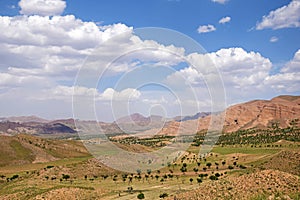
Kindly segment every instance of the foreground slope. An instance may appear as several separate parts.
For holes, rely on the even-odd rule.
[[[89,154],[85,148],[81,143],[77,141],[57,140],[44,139],[36,137],[29,135],[20,134],[15,136],[0,136],[0,147],[1,145],[0,154],[0,166],[15,165],[46,162],[58,160],[58,159],[89,156]]]

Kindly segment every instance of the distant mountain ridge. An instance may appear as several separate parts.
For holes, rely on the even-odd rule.
[[[51,121],[49,120],[47,120],[33,115],[31,116],[20,116],[6,117],[0,118],[1,121],[6,121],[15,122],[24,123],[31,122],[46,123]]]
[[[227,108],[224,122],[223,131],[227,133],[251,128],[266,129],[275,126],[282,128],[290,126],[300,126],[300,96],[281,95],[270,100],[255,100],[234,105]],[[115,134],[153,132],[157,132],[158,135],[176,135],[178,131],[182,134],[194,134],[195,131],[206,130],[209,126],[212,115],[220,115],[225,113],[216,113],[212,114],[208,112],[200,112],[190,116],[178,117],[171,119],[160,116],[154,115],[146,117],[138,113],[135,113],[118,119],[114,122],[110,123],[91,121],[80,121],[81,125],[95,127],[99,127],[99,134]],[[13,134],[23,133],[39,135],[74,135],[77,131],[75,123],[80,120],[67,119],[63,119],[51,121],[34,116],[23,116],[17,117],[0,118],[0,133],[5,134]],[[98,134],[98,129],[95,133]]]
[[[210,112],[199,112],[195,114],[196,115],[181,117],[179,116],[177,120],[175,119],[177,121],[186,121],[193,120],[205,117],[211,114]]]

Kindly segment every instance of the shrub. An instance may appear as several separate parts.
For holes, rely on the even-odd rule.
[[[218,180],[218,177],[217,177],[213,175],[212,175],[208,178],[211,180]]]
[[[144,199],[145,197],[143,193],[141,193],[137,195],[137,198],[140,199]]]
[[[201,178],[197,178],[197,181],[199,184],[202,183],[202,179]]]
[[[246,169],[248,167],[241,165],[238,166],[242,169]]]
[[[9,179],[12,180],[16,179],[20,176],[18,175],[14,175]]]
[[[65,179],[66,180],[70,178],[70,175],[64,174],[62,174],[62,179]]]
[[[159,195],[160,198],[164,198],[169,196],[168,195],[167,193],[163,193]]]

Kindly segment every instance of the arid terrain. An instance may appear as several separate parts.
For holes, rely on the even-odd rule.
[[[160,170],[153,170],[141,171],[137,169],[135,173],[128,173],[115,170],[103,164],[93,157],[85,148],[84,143],[93,141],[93,136],[86,136],[79,138],[75,124],[73,120],[62,120],[50,121],[32,117],[26,117],[2,118],[0,125],[1,134],[0,139],[0,199],[137,199],[251,199],[255,200],[266,199],[300,199],[300,96],[280,96],[268,101],[264,100],[258,100],[231,106],[226,111],[224,130],[210,153],[199,155],[199,151],[204,140],[208,122],[211,118],[211,114],[196,115],[197,119],[191,116],[186,118],[169,119],[160,132],[150,138],[146,133],[157,128],[157,121],[154,127],[148,126],[151,117],[146,118],[135,114],[132,120],[140,125],[147,124],[147,131],[143,130],[139,133],[125,134],[117,128],[117,123],[128,124],[129,116],[113,123],[102,123],[104,130],[111,142],[123,149],[133,152],[147,152],[154,151],[173,142],[179,125],[185,130],[179,135],[192,143],[187,151],[175,160],[162,166]],[[195,122],[199,123],[196,133],[189,133],[189,125],[194,126]],[[158,122],[162,118],[154,117]],[[84,122],[88,124],[97,122]]]

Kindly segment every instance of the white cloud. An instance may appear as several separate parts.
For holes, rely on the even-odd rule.
[[[141,95],[141,92],[137,90],[132,88],[128,88],[123,90],[119,92],[111,88],[107,88],[100,96],[99,99],[103,100],[118,101],[127,101],[134,100],[138,99]]]
[[[203,55],[195,54],[188,55],[187,58],[197,69],[190,67],[178,71],[167,77],[167,81],[173,85],[177,82],[182,83],[186,82],[186,85],[191,84],[195,87],[200,88],[205,88],[210,85],[206,85],[206,81],[211,81],[216,80],[216,70],[213,70],[214,66],[218,69],[223,80],[226,91],[231,98],[239,98],[243,95],[254,95],[254,90],[259,93],[264,88],[261,84],[265,79],[267,77],[272,66],[270,60],[262,56],[256,52],[248,52],[241,48],[229,48],[227,49],[221,49],[216,52],[208,53]]]
[[[278,40],[278,38],[274,36],[270,38],[270,42],[273,43],[277,42]]]
[[[75,18],[72,14],[67,16],[60,16],[48,17],[36,16],[0,17],[0,53],[1,65],[6,67],[10,73],[16,74],[29,75],[74,77],[77,71],[82,65],[85,58],[93,53],[97,56],[97,63],[92,66],[91,70],[100,66],[105,67],[108,62],[120,55],[135,50],[140,50],[126,58],[134,60],[134,56],[139,58],[143,61],[160,62],[168,65],[180,62],[174,54],[183,56],[185,52],[183,48],[178,48],[172,45],[166,46],[160,44],[154,41],[144,41],[132,34],[132,28],[122,24],[116,24],[104,26],[99,26],[92,22],[85,22]],[[128,59],[119,63],[114,63],[110,70],[117,72],[122,72],[133,66]]]
[[[224,24],[230,22],[231,21],[231,17],[227,16],[222,18],[219,20],[219,21],[220,24]]]
[[[260,30],[269,28],[274,29],[278,29],[287,28],[300,27],[300,1],[298,0],[292,0],[289,4],[270,12],[267,16],[263,16],[261,22],[258,22],[255,29]]]
[[[102,93],[101,93],[95,88],[91,88],[80,86],[69,86],[59,85],[55,87],[48,89],[44,89],[42,93],[36,96],[36,100],[37,99],[40,100],[47,100],[51,99],[64,100],[71,101],[72,97],[79,98],[91,98],[96,100],[97,101],[126,101],[137,100],[141,95],[140,91],[137,90],[132,88],[128,88],[123,90],[119,92],[115,90],[112,88],[108,88]],[[32,99],[35,99],[35,97],[32,97]]]
[[[58,15],[62,14],[64,10],[66,7],[66,2],[63,0],[21,0],[19,3],[20,8],[21,8],[20,12],[21,14],[30,15],[34,15],[49,16]]]
[[[7,73],[0,73],[0,88],[7,87],[13,88],[18,87],[22,87],[26,86],[35,87],[39,85],[38,83],[43,83],[45,87],[47,84],[47,80],[44,79],[44,78],[36,76],[20,76],[14,75]]]
[[[220,4],[224,4],[230,0],[210,0],[213,2],[220,3]]]
[[[282,73],[289,73],[300,72],[300,48],[295,54],[292,60],[287,63],[281,70]]]
[[[197,30],[199,34],[200,33],[206,33],[211,32],[216,30],[216,29],[213,25],[207,24],[209,25],[203,25],[199,26]]]
[[[299,92],[300,84],[300,48],[295,54],[293,58],[293,59],[286,63],[279,73],[266,77],[265,81],[263,82],[267,85],[270,85],[276,92],[281,93],[297,93]]]
[[[300,84],[300,73],[298,72],[295,72],[291,73],[283,73],[277,74],[270,76],[266,77],[264,84],[265,84],[269,86],[276,91],[280,92],[278,93],[295,92],[299,92]]]

